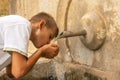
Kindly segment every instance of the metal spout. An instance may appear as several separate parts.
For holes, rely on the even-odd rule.
[[[80,30],[82,31],[64,31],[60,33],[56,39],[66,38],[70,37],[81,36],[85,36],[86,35],[86,31],[84,30]]]

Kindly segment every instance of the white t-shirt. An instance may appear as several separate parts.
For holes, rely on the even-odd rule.
[[[10,15],[8,16],[0,17],[0,70],[6,66],[11,63],[11,56],[9,52],[14,51],[15,51],[27,57],[28,44],[31,32],[31,26],[30,22],[26,19],[20,16],[16,15]]]

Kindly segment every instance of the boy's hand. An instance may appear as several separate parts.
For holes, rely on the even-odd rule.
[[[42,57],[50,58],[50,59],[55,57],[55,55],[56,57],[59,51],[59,49],[58,45],[54,44],[47,44],[45,45],[40,48],[42,52]]]

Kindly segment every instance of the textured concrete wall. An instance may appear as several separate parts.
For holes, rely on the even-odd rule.
[[[99,69],[106,72],[107,74],[107,71],[111,73],[115,72],[114,76],[115,75],[118,74],[119,76],[120,62],[120,49],[119,51],[120,46],[119,42],[120,38],[119,32],[119,26],[120,22],[119,17],[120,15],[119,10],[120,6],[119,8],[120,1],[119,0],[113,1],[115,0],[69,0],[63,1],[65,0],[60,0],[58,8],[57,21],[61,31],[66,30],[77,30],[81,28],[80,24],[80,20],[82,16],[89,12],[93,12],[95,10],[101,13],[101,14],[104,18],[106,22],[106,27],[107,31],[106,35],[106,39],[103,45],[100,49],[94,51],[87,48],[86,48],[80,40],[79,37],[62,40],[59,41],[61,48],[61,58],[65,61],[73,62],[87,65],[94,68]]]
[[[100,12],[103,17],[104,17],[106,24],[106,31],[107,31],[106,35],[106,39],[103,45],[100,49],[94,51],[87,48],[86,48],[80,40],[79,37],[62,40],[59,41],[61,48],[61,58],[65,61],[73,62],[87,65],[93,68],[99,69],[106,72],[106,74],[108,70],[108,73],[114,73],[114,77],[117,73],[119,76],[120,62],[120,49],[119,51],[120,46],[119,42],[120,38],[119,32],[119,26],[120,22],[119,17],[120,15],[119,10],[120,6],[119,8],[120,1],[119,0],[113,1],[115,0],[69,0],[63,1],[65,0],[60,0],[58,8],[57,21],[61,31],[66,30],[76,30],[81,29],[80,22],[81,17],[85,15],[86,13],[96,11]]]
[[[11,8],[11,13],[19,14],[29,18],[34,14],[38,12],[42,12],[43,11],[48,13],[52,15],[55,19],[56,20],[59,27],[60,31],[67,30],[78,30],[82,28],[80,25],[81,25],[80,20],[86,13],[96,11],[100,13],[103,17],[105,21],[106,25],[106,38],[103,45],[102,45],[100,49],[96,50],[91,50],[86,47],[81,41],[79,37],[77,37],[65,39],[58,40],[58,44],[60,45],[60,52],[58,56],[51,62],[51,60],[46,63],[46,62],[44,63],[50,67],[52,64],[54,67],[48,69],[44,68],[49,72],[54,72],[49,74],[49,77],[47,76],[46,75],[47,79],[52,75],[52,80],[57,80],[55,79],[62,80],[119,80],[120,78],[120,29],[119,27],[120,23],[120,10],[119,12],[120,6],[120,1],[118,0],[35,0],[11,0],[11,5],[13,5]],[[40,69],[44,69],[42,68],[46,65],[41,66],[38,60],[38,68],[35,67],[35,71],[33,68],[33,72],[30,74],[32,77],[32,73],[33,73],[37,75],[42,78],[42,74],[39,74]],[[34,48],[30,46],[30,50]],[[28,52],[32,53],[32,50]],[[36,77],[34,76],[33,76],[34,79]]]

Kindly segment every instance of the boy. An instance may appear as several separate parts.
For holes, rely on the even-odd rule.
[[[16,15],[10,15],[8,16],[0,17],[0,70],[6,67],[6,71],[9,77],[19,78],[23,76],[29,72],[40,57],[43,57],[50,58],[50,59],[54,57],[58,54],[59,49],[58,45],[54,44],[50,44],[50,41],[55,37],[58,35],[58,28],[55,21],[51,16],[47,14],[42,12],[43,13],[39,13],[31,18],[29,21],[26,19],[20,16]],[[33,55],[28,58],[27,56],[27,52],[28,44],[29,40],[31,40],[35,47],[39,49],[33,54]]]

